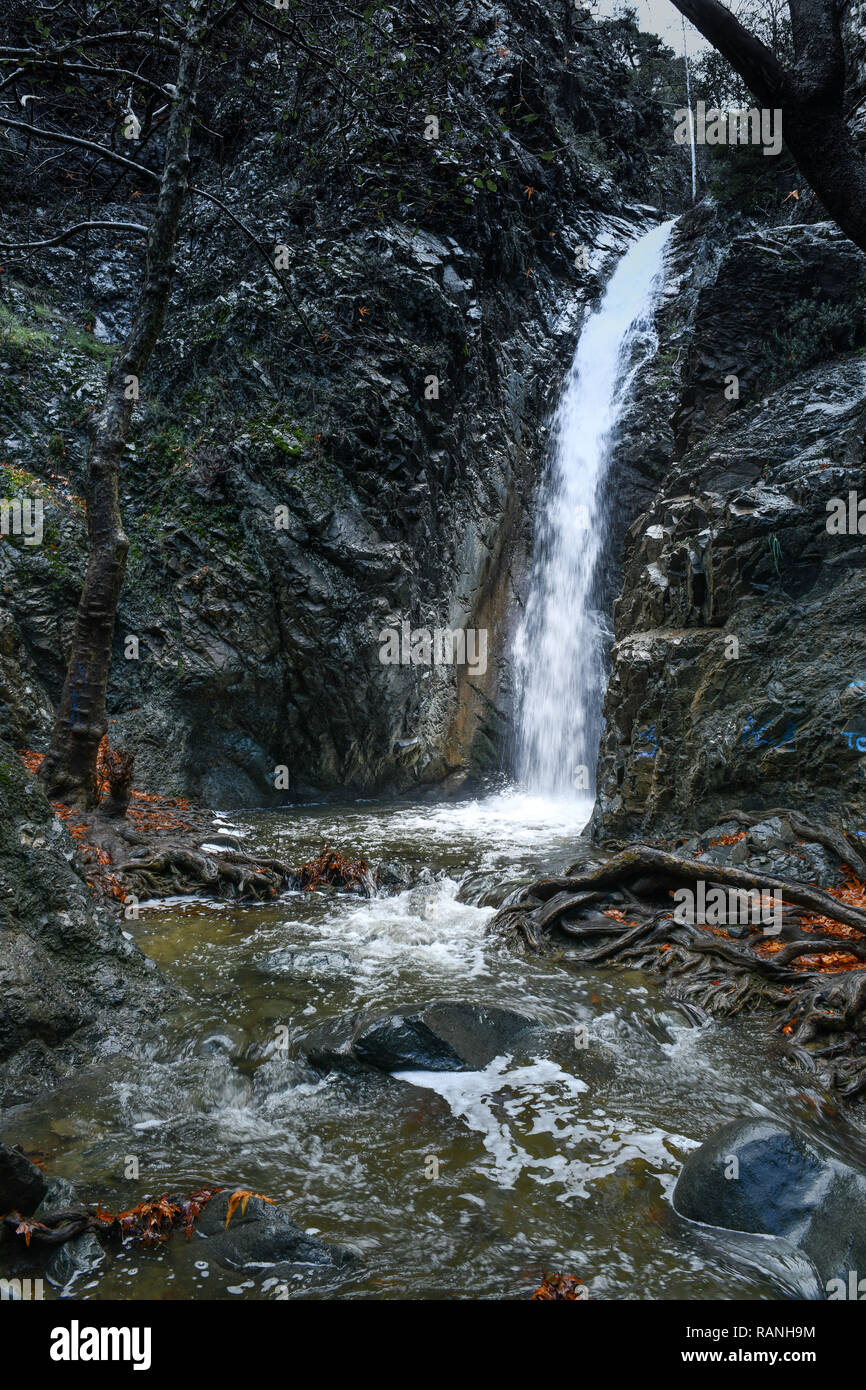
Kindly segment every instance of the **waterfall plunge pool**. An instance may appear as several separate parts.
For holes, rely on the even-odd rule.
[[[358,1265],[325,1280],[300,1269],[289,1298],[522,1298],[553,1269],[581,1276],[594,1299],[776,1299],[807,1294],[801,1270],[760,1267],[752,1251],[709,1244],[670,1207],[670,1192],[684,1157],[716,1127],[737,1116],[769,1114],[808,1125],[808,1111],[785,1072],[754,1044],[747,1021],[691,1027],[661,997],[653,980],[620,968],[581,971],[565,959],[525,959],[500,950],[484,930],[508,884],[562,869],[579,857],[589,802],[546,801],[508,793],[477,802],[365,802],[216,818],[215,830],[233,827],[245,848],[267,850],[297,864],[317,854],[324,840],[348,854],[407,865],[413,887],[368,901],[331,891],[289,894],[263,908],[174,899],[144,910],[130,926],[138,942],[194,999],[167,1019],[158,1044],[143,1045],[136,1057],[112,1057],[8,1118],[3,1138],[40,1152],[48,1172],[69,1178],[84,1198],[117,1210],[166,1191],[188,1192],[208,1183],[249,1188],[284,1203],[301,1226],[360,1253]],[[324,1019],[361,1008],[422,1004],[439,997],[502,1005],[560,1027],[582,1022],[615,1059],[615,1079],[602,1085],[546,1061],[527,1066],[500,1057],[482,1072],[416,1075],[411,1086],[385,1080],[371,1094],[354,1078],[329,1074],[311,1085],[274,1052],[278,1028],[295,1036]],[[265,1269],[234,1271],[188,1256],[179,1233],[164,1246],[108,1253],[95,1271],[79,1274],[66,1293],[82,1299],[273,1299],[276,1282]],[[138,1158],[139,1181],[123,1178],[128,1156]]]

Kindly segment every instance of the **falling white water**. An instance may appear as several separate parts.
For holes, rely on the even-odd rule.
[[[690,72],[686,38],[685,20],[682,16],[683,55],[684,59],[690,143],[691,167],[692,200],[693,204],[696,199],[696,163],[695,136],[690,91]]]
[[[663,284],[663,253],[672,223],[667,221],[639,238],[620,260],[600,304],[585,323],[554,421],[552,455],[543,488],[535,551],[523,618],[515,640],[518,776],[529,789],[560,795],[590,794],[601,726],[607,620],[599,607],[599,590],[610,512],[617,504],[617,481],[607,477],[615,431],[635,375],[656,347],[652,316]]]

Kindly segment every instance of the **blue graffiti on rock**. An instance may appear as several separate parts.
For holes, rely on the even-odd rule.
[[[772,719],[760,728],[756,728],[756,721],[754,715],[750,713],[739,741],[748,744],[751,738],[753,748],[764,747],[779,750],[791,751],[797,730],[797,724],[793,721],[789,721],[781,740],[773,742],[772,737],[764,737],[767,731],[776,723],[776,718]]]
[[[634,741],[637,744],[648,744],[647,748],[636,752],[636,758],[653,758],[658,750],[658,742],[656,734],[656,724],[654,723],[641,733],[637,735]]]

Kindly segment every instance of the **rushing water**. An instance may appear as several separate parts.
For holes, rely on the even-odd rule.
[[[146,906],[131,930],[140,944],[187,993],[186,999],[132,1058],[105,1046],[101,1061],[54,1092],[6,1116],[0,1137],[39,1154],[48,1172],[69,1178],[83,1198],[118,1211],[148,1197],[213,1185],[249,1188],[284,1203],[303,1227],[359,1253],[357,1264],[336,1274],[299,1268],[288,1289],[297,1298],[521,1298],[554,1269],[581,1276],[593,1298],[769,1299],[818,1294],[809,1270],[760,1237],[707,1238],[675,1215],[669,1198],[683,1158],[722,1122],[745,1115],[771,1115],[809,1127],[837,1127],[825,1140],[845,1148],[844,1123],[823,1119],[742,1023],[692,1027],[659,996],[655,981],[627,969],[582,969],[565,948],[558,956],[520,959],[486,934],[488,920],[511,886],[546,872],[560,872],[588,852],[579,835],[592,810],[590,793],[576,796],[568,781],[575,761],[594,762],[593,723],[600,707],[601,633],[592,590],[605,530],[601,499],[611,437],[634,370],[651,343],[651,309],[668,228],[659,226],[627,252],[583,334],[562,405],[533,588],[522,637],[524,772],[545,795],[507,793],[478,802],[322,805],[215,820],[215,829],[235,831],[246,849],[301,864],[327,843],[351,857],[392,863],[409,888],[367,900],[337,892],[289,893],[263,907],[178,899]],[[498,1057],[481,1072],[359,1077],[313,1074],[281,1046],[327,1018],[364,1008],[419,1006],[440,997],[513,1008],[558,1028],[588,1027],[589,1050],[565,1049],[565,1060]],[[275,1298],[282,1282],[264,1266],[231,1271],[208,1259],[206,1242],[176,1236],[162,1247],[107,1252],[64,1290],[75,1298]],[[585,508],[591,525],[577,533],[577,508]],[[608,1058],[603,1081],[592,1049]]]
[[[636,375],[657,344],[651,322],[662,283],[664,249],[673,222],[668,222],[641,236],[618,262],[601,302],[583,327],[569,376],[555,417],[550,465],[542,489],[536,545],[523,620],[516,635],[515,657],[518,691],[518,775],[523,785],[539,791],[566,795],[574,786],[591,789],[601,725],[607,623],[599,604],[598,590],[608,528],[609,493],[615,493],[616,480],[608,477],[616,427]]]
[[[205,1183],[247,1187],[284,1202],[301,1225],[360,1252],[358,1266],[330,1280],[301,1268],[289,1296],[350,1298],[525,1297],[548,1269],[582,1276],[594,1298],[777,1298],[810,1291],[801,1270],[744,1247],[707,1243],[672,1211],[668,1198],[683,1158],[717,1126],[735,1116],[770,1113],[808,1124],[813,1111],[794,1096],[788,1075],[751,1039],[748,1023],[689,1027],[641,974],[619,970],[582,971],[566,958],[522,959],[498,948],[484,930],[507,883],[573,863],[589,804],[572,806],[571,817],[517,794],[475,803],[318,806],[234,818],[246,849],[269,849],[296,864],[318,852],[324,839],[348,853],[400,863],[414,885],[394,895],[365,900],[327,890],[251,908],[181,900],[147,908],[132,928],[139,943],[191,996],[135,1058],[106,1057],[95,1069],[6,1119],[1,1137],[40,1152],[48,1171],[68,1177],[85,1197],[115,1210],[164,1191],[189,1191]],[[444,997],[503,1005],[563,1027],[586,1022],[594,1043],[614,1058],[615,1078],[599,1083],[576,1051],[573,1065],[500,1058],[483,1072],[361,1082],[337,1074],[311,1080],[274,1047],[277,1030],[286,1026],[292,1038],[328,1017],[369,1005],[384,1010]],[[276,1282],[266,1268],[232,1272],[207,1261],[206,1247],[176,1237],[164,1247],[108,1253],[97,1271],[81,1274],[67,1291],[77,1298],[273,1298]],[[129,1155],[140,1161],[138,1182],[123,1177]],[[430,1155],[439,1159],[439,1177],[426,1177]]]

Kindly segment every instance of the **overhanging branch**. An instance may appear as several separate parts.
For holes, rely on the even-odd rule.
[[[85,35],[56,48],[45,50],[30,48],[0,47],[0,59],[7,57],[23,58],[36,57],[47,57],[52,58],[87,47],[97,46],[104,43],[123,42],[134,44],[144,44],[162,48],[173,54],[180,53],[180,43],[162,34],[137,30],[119,30],[99,34]]]
[[[128,69],[86,63],[78,64],[70,64],[55,58],[42,58],[34,57],[22,60],[22,64],[0,82],[0,91],[34,68],[52,68],[63,74],[74,73],[97,76],[126,77],[136,84],[147,87],[163,97],[172,97],[172,90]]]
[[[759,100],[768,106],[778,106],[791,95],[788,74],[773,52],[759,39],[743,26],[730,10],[716,0],[673,0],[674,5],[733,66]]]

